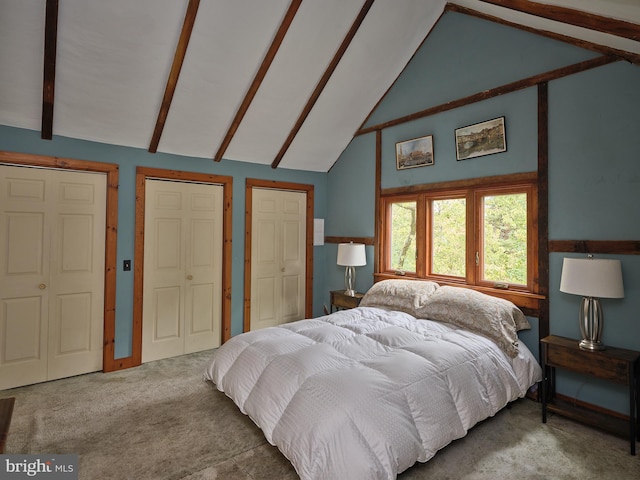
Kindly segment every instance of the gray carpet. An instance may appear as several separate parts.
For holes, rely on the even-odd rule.
[[[202,379],[202,372],[210,351],[150,363],[136,368],[107,374],[96,373],[0,392],[0,397],[16,396],[15,409],[5,453],[78,453],[80,462],[79,479],[154,479],[196,480],[212,479],[265,480],[298,478],[289,462],[275,448],[267,444],[260,430],[245,416],[240,413],[230,399]],[[540,422],[540,404],[524,399],[473,428],[466,437],[451,444],[425,464],[418,464],[399,476],[401,480],[432,479],[583,479],[640,480],[640,456],[630,456],[628,441],[594,430],[553,414],[545,425]]]

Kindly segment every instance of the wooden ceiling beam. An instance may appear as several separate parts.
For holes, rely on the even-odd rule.
[[[535,16],[591,30],[637,41],[640,41],[640,25],[633,23],[569,8],[555,5],[543,4],[526,0],[480,0],[480,1]]]
[[[375,0],[366,0],[343,41],[313,92],[282,147],[271,165],[272,168],[277,168],[282,159],[305,121],[343,56],[369,11],[374,1]]]
[[[54,107],[57,39],[58,7],[58,0],[47,0],[46,5],[45,20],[43,86],[43,99],[41,125],[41,138],[51,140],[52,138]]]
[[[538,35],[553,39],[585,49],[606,55],[613,55],[634,64],[640,64],[640,54],[617,49],[573,37],[568,36],[546,30],[542,30],[510,21],[465,7],[456,4],[448,3],[445,8],[445,11],[452,11],[472,16],[489,21],[525,31]]]
[[[499,96],[539,85],[560,78],[619,61],[619,58],[612,56],[602,56],[598,57],[529,77],[461,98],[441,104],[401,117],[378,124],[363,128],[356,132],[354,136],[366,134],[392,127],[451,110]]]
[[[261,65],[254,78],[226,133],[224,138],[213,159],[217,162],[221,161],[236,132],[241,122],[249,108],[268,71],[301,4],[303,0],[292,0],[275,36],[263,60]]]
[[[156,153],[165,124],[175,91],[192,32],[199,6],[200,0],[189,0],[181,32],[174,56],[172,65],[167,82],[163,98],[148,151],[152,153]]]

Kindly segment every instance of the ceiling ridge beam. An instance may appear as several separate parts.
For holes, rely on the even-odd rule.
[[[452,3],[448,3],[445,8],[445,11],[451,11],[476,17],[485,20],[515,28],[559,41],[585,49],[606,55],[614,55],[635,64],[640,64],[640,54],[617,49],[607,46],[549,31],[527,26],[500,18],[495,16]]]
[[[366,0],[363,5],[359,13],[323,75],[319,81],[284,143],[271,165],[272,168],[276,169],[301,128],[309,114],[341,60],[367,15],[375,0]]]
[[[171,69],[167,81],[163,98],[148,151],[152,153],[156,153],[176,88],[192,32],[199,6],[200,0],[189,0],[181,32],[176,49]]]
[[[425,109],[420,111],[369,127],[363,128],[356,132],[354,136],[357,136],[392,127],[405,123],[429,116],[465,106],[474,103],[527,88],[535,86],[541,83],[546,82],[594,68],[609,64],[621,60],[613,56],[601,56],[595,58],[532,76],[487,90]]]
[[[59,0],[46,0],[45,24],[44,47],[43,92],[43,99],[41,125],[41,139],[52,140],[54,108],[55,88],[56,53],[57,49],[57,35],[58,13]]]
[[[636,41],[640,41],[640,25],[626,21],[565,7],[555,5],[543,4],[526,0],[480,0],[480,1],[535,16],[567,24]]]
[[[253,80],[226,133],[224,138],[213,159],[217,162],[221,161],[225,153],[251,104],[267,73],[301,4],[302,0],[292,0],[275,36]]]

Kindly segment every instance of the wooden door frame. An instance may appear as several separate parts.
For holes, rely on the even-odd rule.
[[[222,287],[221,338],[223,343],[231,337],[231,283],[232,261],[232,215],[233,177],[209,174],[162,169],[143,167],[137,167],[136,172],[135,244],[134,249],[134,296],[133,317],[132,360],[134,365],[140,365],[142,361],[142,334],[144,263],[145,201],[145,182],[148,178],[155,179],[215,184],[223,186],[223,218]]]
[[[115,359],[115,328],[117,237],[118,199],[119,166],[115,164],[14,152],[0,151],[0,164],[19,166],[41,167],[52,169],[100,173],[106,174],[106,214],[104,292],[104,310],[103,319],[104,323],[103,340],[103,371],[107,372],[129,367],[129,358]]]
[[[313,311],[313,232],[314,210],[314,186],[309,184],[303,184],[255,179],[247,178],[245,188],[245,243],[244,292],[244,305],[243,332],[250,331],[251,309],[251,299],[252,227],[252,219],[253,215],[252,208],[253,188],[263,188],[277,190],[306,192],[306,238],[305,287],[305,318],[311,318]]]

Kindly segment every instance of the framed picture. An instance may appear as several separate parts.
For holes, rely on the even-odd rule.
[[[456,150],[457,160],[463,160],[472,158],[506,151],[505,118],[500,117],[495,119],[464,127],[455,130]]]
[[[434,164],[433,143],[433,135],[426,136],[396,143],[396,165],[398,170],[425,166]]]

